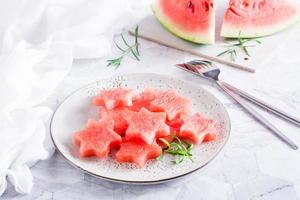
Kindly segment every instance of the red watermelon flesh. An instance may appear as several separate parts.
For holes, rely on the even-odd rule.
[[[286,28],[296,23],[300,18],[300,12],[299,5],[292,4],[290,1],[286,0],[230,0],[229,7],[226,12],[224,18],[222,26],[221,35],[225,37],[234,38],[240,37],[247,38],[259,37],[273,34]]]
[[[211,136],[217,134],[216,123],[215,121],[208,118],[199,113],[197,113],[191,116],[184,116],[183,120],[184,122],[180,129],[180,132],[176,135],[179,137],[183,139],[185,139],[191,142],[196,144],[200,144],[204,139],[209,140],[211,140],[211,138],[216,138],[213,136]],[[209,136],[205,135],[209,134]]]
[[[168,120],[172,120],[178,117],[183,114],[190,114],[191,112],[191,105],[192,105],[190,100],[184,97],[179,95],[176,91],[172,90],[168,90],[163,92],[162,92],[156,96],[156,97],[150,104],[150,110],[154,112],[166,112]]]
[[[167,145],[159,139],[162,139],[168,142],[169,144],[173,139],[173,135],[168,135],[166,136],[156,138],[158,139],[156,140],[158,145],[163,148],[167,147]]]
[[[203,142],[208,142],[212,141],[216,139],[216,134],[214,133],[207,133],[204,137]]]
[[[142,141],[148,144],[152,144],[157,136],[160,135],[165,135],[169,133],[169,127],[165,124],[166,114],[164,113],[155,113],[151,112],[144,108],[143,108],[138,112],[129,116],[126,116],[126,120],[127,120],[129,124],[125,135],[126,140],[133,140]]]
[[[211,44],[214,43],[215,25],[215,15],[214,0],[156,0],[152,7],[155,15],[162,25],[168,30],[174,34],[186,40],[197,43]]]
[[[113,121],[104,120],[98,121],[89,119],[87,123],[86,128],[76,133],[73,137],[74,144],[80,147],[80,156],[85,157],[93,156],[97,156],[98,158],[102,158],[107,156],[112,148],[117,147],[121,144],[122,140],[121,136],[117,134],[117,133],[113,131]]]
[[[93,104],[97,106],[104,106],[108,109],[110,110],[115,108],[122,107],[132,106],[133,104],[132,102],[139,97],[139,94],[137,90],[129,89],[130,88],[117,87],[119,88],[114,88],[100,91],[100,93],[92,99]]]
[[[155,143],[149,144],[142,142],[128,141],[126,141],[121,144],[119,151],[116,154],[116,158],[118,162],[123,163],[128,162],[137,164],[139,167],[143,167],[149,159],[153,159],[156,158],[161,155],[162,151],[161,147]]]
[[[133,104],[129,109],[137,112],[141,110],[141,108],[145,108],[149,110],[150,102],[155,99],[156,95],[160,92],[162,91],[157,89],[151,88],[147,88],[140,93],[140,97],[133,101]]]
[[[100,115],[101,119],[103,119],[112,120],[114,123],[114,131],[118,133],[120,136],[124,135],[128,127],[128,123],[126,119],[125,120],[125,116],[128,116],[134,113],[134,111],[132,111],[126,108],[120,109],[121,108],[117,108],[113,110],[107,110],[105,107],[101,106],[100,107]]]
[[[167,120],[166,123],[170,128],[170,132],[173,133],[177,133],[179,132],[181,127],[183,123],[183,119],[179,117],[176,118],[172,120]]]
[[[158,129],[156,133],[156,137],[158,138],[159,137],[164,137],[170,135],[170,127],[165,123],[160,123],[160,127],[159,125]]]

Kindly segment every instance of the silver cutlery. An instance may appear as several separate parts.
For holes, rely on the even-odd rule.
[[[297,145],[286,136],[278,129],[265,118],[251,107],[246,102],[243,98],[244,98],[269,111],[295,124],[300,125],[300,120],[292,116],[287,113],[276,108],[268,104],[245,92],[229,84],[219,80],[220,69],[210,61],[202,60],[195,60],[182,64],[177,64],[176,66],[184,70],[213,81],[230,96],[237,102],[247,111],[258,121],[267,128],[280,139],[287,144],[293,149],[296,150],[298,149]]]

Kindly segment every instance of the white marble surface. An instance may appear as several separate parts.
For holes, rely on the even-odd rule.
[[[17,195],[11,186],[1,198],[6,199],[61,199],[65,200],[72,199],[186,199],[224,200],[229,199],[243,200],[252,199],[287,199],[291,200],[300,199],[300,151],[293,151],[281,142],[254,120],[224,94],[209,83],[177,69],[172,64],[183,62],[193,58],[193,57],[184,53],[141,40],[141,49],[142,58],[140,63],[128,58],[118,70],[107,68],[105,62],[106,58],[94,60],[78,60],[74,62],[72,70],[68,76],[60,85],[55,92],[45,103],[54,109],[68,94],[87,83],[119,73],[128,73],[151,72],[166,74],[199,84],[215,94],[225,105],[230,115],[232,122],[232,133],[229,141],[217,158],[205,168],[184,178],[169,183],[149,186],[132,186],[112,183],[95,178],[83,173],[71,166],[56,152],[50,160],[41,161],[32,168],[34,179],[34,187],[32,193],[28,195]],[[257,64],[258,73],[252,75],[222,66],[222,77],[227,80],[280,107],[300,117],[300,59],[299,55],[300,49],[300,28],[297,28],[296,32],[291,40],[280,46],[266,64],[262,65]],[[289,124],[269,114],[263,114],[274,123],[300,146],[300,128]],[[262,78],[270,73],[270,78]],[[289,72],[281,74],[285,69]]]

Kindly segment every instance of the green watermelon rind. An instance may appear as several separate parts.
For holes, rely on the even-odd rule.
[[[285,30],[300,22],[300,8],[299,6],[297,13],[299,13],[295,15],[287,20],[285,20],[272,26],[262,27],[248,27],[247,29],[243,28],[239,28],[227,23],[223,23],[221,30],[221,36],[227,38],[255,38],[273,35],[274,34]]]
[[[210,33],[208,30],[208,33],[204,34],[199,33],[195,34],[196,33],[185,32],[172,23],[163,13],[160,8],[157,2],[156,2],[152,4],[152,10],[154,14],[158,20],[162,25],[164,27],[170,32],[177,36],[178,37],[190,42],[198,44],[214,44],[215,40],[215,31],[214,33],[215,27],[215,15],[212,15],[213,19],[210,20],[212,21]]]

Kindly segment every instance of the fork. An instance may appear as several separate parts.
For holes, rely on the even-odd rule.
[[[298,149],[297,145],[286,136],[277,128],[272,124],[265,118],[250,106],[246,102],[242,97],[269,111],[270,111],[277,115],[298,125],[300,125],[300,120],[295,118],[284,112],[276,108],[275,108],[245,92],[229,84],[219,80],[220,69],[210,61],[202,60],[195,60],[182,64],[176,64],[179,68],[187,71],[202,77],[212,80],[222,89],[237,102],[250,114],[258,121],[267,128],[272,131],[272,133],[288,145],[293,149],[296,150]]]

